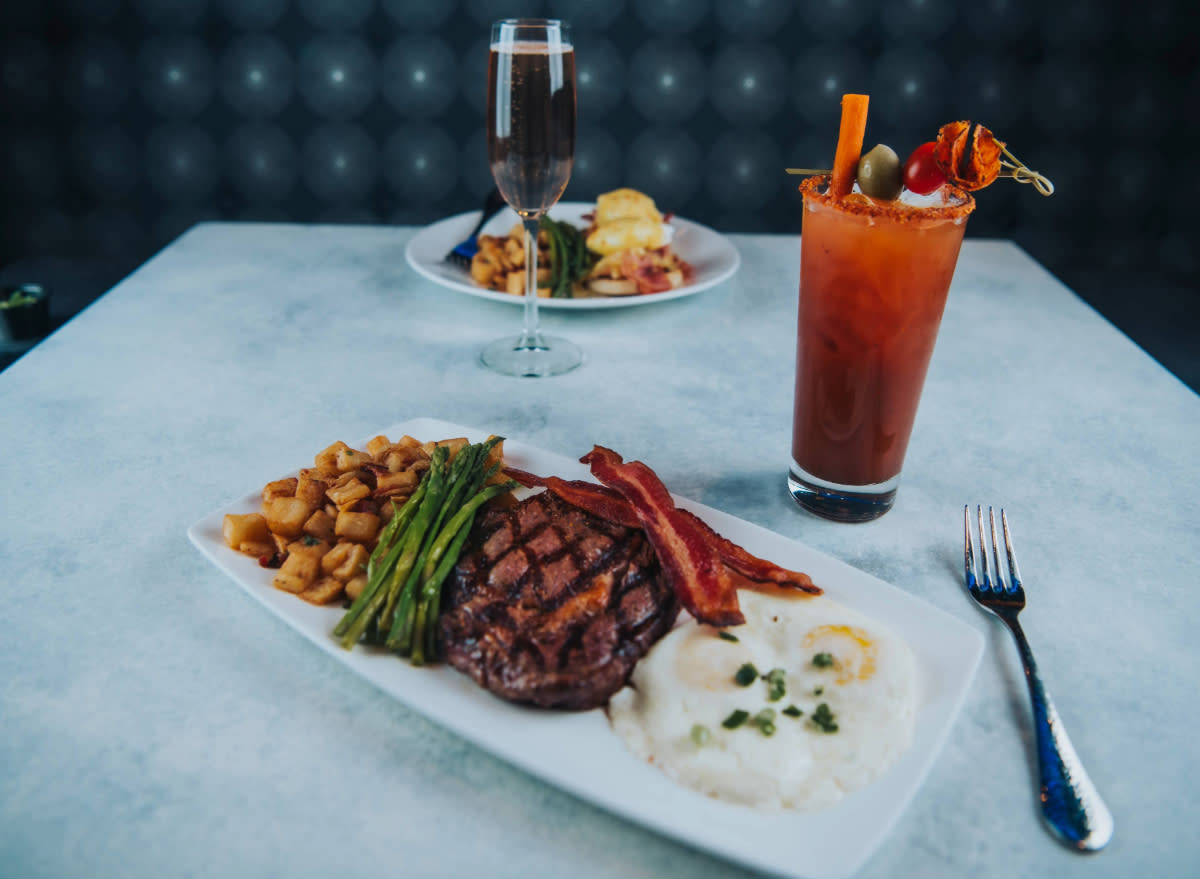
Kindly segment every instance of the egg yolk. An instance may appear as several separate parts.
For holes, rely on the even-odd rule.
[[[845,625],[823,625],[809,631],[802,642],[804,648],[817,648],[817,652],[828,652],[833,658],[833,668],[836,673],[835,684],[844,685],[856,679],[864,682],[875,675],[876,667],[877,648],[863,629]]]

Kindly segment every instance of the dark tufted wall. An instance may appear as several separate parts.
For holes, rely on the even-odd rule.
[[[484,72],[489,23],[497,17],[553,14],[573,23],[577,51],[580,131],[576,170],[567,198],[584,199],[623,183],[646,189],[663,207],[726,231],[798,232],[796,180],[782,175],[785,165],[827,166],[832,157],[841,92],[872,94],[868,143],[887,142],[903,155],[949,120],[970,117],[991,126],[1019,157],[1056,181],[1054,198],[1004,181],[982,193],[968,235],[1011,237],[1094,302],[1105,300],[1101,279],[1152,271],[1165,285],[1193,295],[1197,264],[1190,237],[1200,192],[1195,143],[1200,132],[1200,51],[1193,0],[1120,3],[1101,0],[334,0],[0,0],[0,108],[1,266],[46,256],[100,261],[131,268],[197,220],[217,218],[417,224],[476,207],[489,184],[483,136]]]

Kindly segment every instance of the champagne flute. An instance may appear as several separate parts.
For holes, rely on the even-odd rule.
[[[559,200],[569,181],[574,161],[576,113],[574,52],[567,23],[557,20],[535,19],[507,19],[492,25],[488,74],[487,134],[490,170],[505,201],[521,218],[525,231],[524,329],[519,336],[502,338],[488,345],[481,354],[482,363],[500,373],[519,376],[547,376],[565,373],[582,363],[582,352],[572,341],[542,334],[539,327],[537,285],[537,241],[540,218]]]

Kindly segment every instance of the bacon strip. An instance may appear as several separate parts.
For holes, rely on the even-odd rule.
[[[505,474],[526,487],[544,487],[568,502],[606,520],[630,527],[641,527],[641,521],[632,505],[616,491],[604,485],[577,480],[568,481],[557,477],[543,477],[515,468],[505,467]],[[822,593],[807,574],[790,570],[756,556],[719,534],[700,518],[685,510],[679,510],[680,515],[693,519],[696,527],[705,531],[707,539],[716,549],[723,563],[753,583],[769,583],[801,590],[815,595]]]
[[[505,474],[525,487],[543,487],[553,492],[564,500],[600,518],[628,527],[642,528],[642,523],[633,506],[616,491],[604,485],[580,480],[565,480],[555,476],[543,477],[516,468],[504,467]]]
[[[814,584],[809,575],[784,568],[774,563],[756,556],[724,537],[713,529],[699,517],[687,510],[678,510],[681,515],[692,518],[700,529],[706,533],[706,537],[716,550],[725,565],[753,582],[762,583],[772,583],[801,590],[814,595],[822,594],[823,590]]]
[[[695,526],[696,518],[681,515],[665,486],[648,466],[638,461],[627,463],[615,452],[599,445],[580,460],[589,465],[594,476],[621,494],[633,507],[681,604],[699,621],[714,626],[730,626],[744,623],[744,617],[738,605],[737,590],[718,554],[702,529]]]

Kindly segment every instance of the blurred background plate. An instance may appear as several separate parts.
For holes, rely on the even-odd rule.
[[[671,246],[680,257],[691,264],[695,270],[694,282],[681,288],[659,293],[627,296],[566,299],[539,299],[539,308],[585,310],[618,308],[662,302],[696,294],[729,279],[740,267],[740,255],[730,240],[706,226],[673,216],[670,221],[673,232]],[[522,298],[480,287],[472,283],[467,271],[443,260],[446,254],[469,235],[479,217],[478,210],[453,216],[429,225],[410,240],[406,250],[407,263],[418,273],[439,285],[477,297],[518,305],[522,305]],[[593,202],[564,202],[555,206],[548,214],[554,219],[583,227],[588,224],[581,218],[596,208]],[[506,208],[486,225],[481,234],[505,236],[518,221],[516,213]]]

